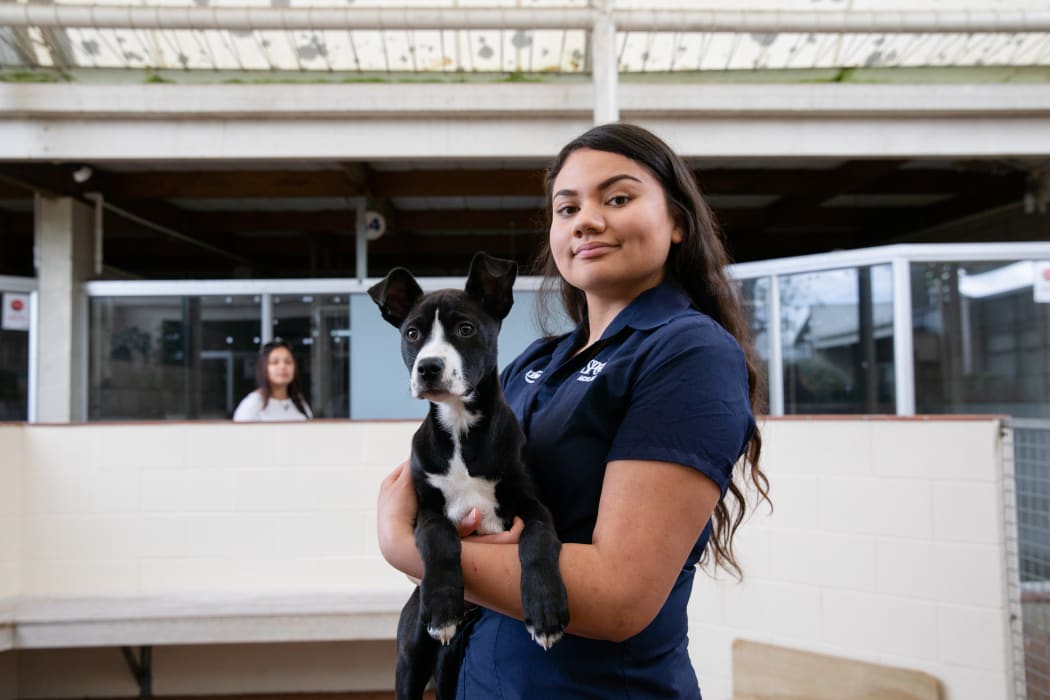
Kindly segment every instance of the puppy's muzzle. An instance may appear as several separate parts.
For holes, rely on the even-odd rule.
[[[422,358],[417,361],[412,383],[416,394],[420,395],[433,392],[444,392],[448,390],[445,374],[445,361],[437,356],[436,357]]]

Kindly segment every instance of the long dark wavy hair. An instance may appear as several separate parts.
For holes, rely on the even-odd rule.
[[[553,220],[552,196],[554,181],[570,155],[580,149],[589,149],[622,155],[646,167],[662,186],[671,216],[682,232],[682,242],[672,245],[665,266],[665,278],[689,295],[694,307],[711,317],[733,335],[745,353],[752,412],[757,415],[765,411],[765,385],[758,371],[758,357],[752,343],[751,332],[736,285],[728,275],[727,266],[730,262],[721,231],[710,208],[702,196],[693,173],[665,142],[647,130],[631,124],[616,123],[596,126],[567,144],[548,168],[545,183],[548,228]],[[740,579],[742,571],[733,553],[733,536],[744,518],[749,503],[744,493],[749,483],[757,493],[757,502],[765,501],[771,507],[768,479],[759,465],[762,442],[757,426],[744,453],[741,468],[735,471],[725,498],[719,501],[712,516],[712,534],[701,560],[702,567],[711,564],[712,570],[720,567]],[[536,269],[544,278],[539,297],[541,307],[557,297],[572,321],[579,325],[587,316],[585,293],[565,282],[558,271],[546,236],[536,262]],[[552,317],[541,311],[540,319]]]
[[[278,348],[285,348],[292,357],[295,370],[292,380],[287,389],[288,396],[297,410],[305,416],[310,417],[305,407],[305,401],[299,383],[299,364],[291,347],[287,342],[278,339],[265,344],[260,348],[255,367],[255,374],[256,386],[263,399],[263,409],[267,405],[272,393],[267,373],[268,360],[271,353]]]

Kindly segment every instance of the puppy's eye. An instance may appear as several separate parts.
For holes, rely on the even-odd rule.
[[[414,342],[420,339],[420,331],[414,327],[409,327],[404,333],[404,338],[410,342]]]
[[[475,334],[476,331],[475,326],[469,323],[461,323],[457,328],[457,332],[459,336],[464,337],[469,337]]]

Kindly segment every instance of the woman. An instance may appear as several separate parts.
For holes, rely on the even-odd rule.
[[[725,271],[728,260],[717,227],[688,167],[658,138],[635,125],[611,124],[594,128],[568,144],[553,163],[546,182],[550,237],[541,258],[546,279],[560,289],[562,302],[578,328],[567,336],[537,340],[502,373],[505,392],[528,436],[534,474],[564,542],[559,564],[568,593],[571,620],[565,637],[547,653],[532,642],[522,622],[516,526],[508,533],[464,540],[462,558],[467,597],[483,609],[471,626],[459,680],[459,698],[700,698],[700,691],[688,654],[686,609],[696,563],[705,562],[739,574],[731,540],[745,513],[744,481],[768,501],[768,483],[758,464],[761,442],[753,417],[762,399],[746,322],[735,287]],[[402,464],[382,484],[379,503],[379,536],[382,553],[393,566],[417,578],[423,569],[411,532],[416,508],[409,470]]]
[[[297,367],[291,348],[287,343],[277,340],[263,345],[257,358],[255,372],[257,389],[247,395],[240,403],[234,413],[233,420],[239,422],[262,421],[295,421],[311,419],[312,413],[299,387]]]

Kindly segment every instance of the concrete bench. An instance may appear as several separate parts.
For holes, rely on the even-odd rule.
[[[7,601],[0,609],[0,650],[120,647],[143,697],[151,696],[152,647],[166,645],[395,640],[398,616],[407,596],[401,590],[361,593],[305,592],[257,595],[225,593],[137,597],[57,598],[21,598]]]

